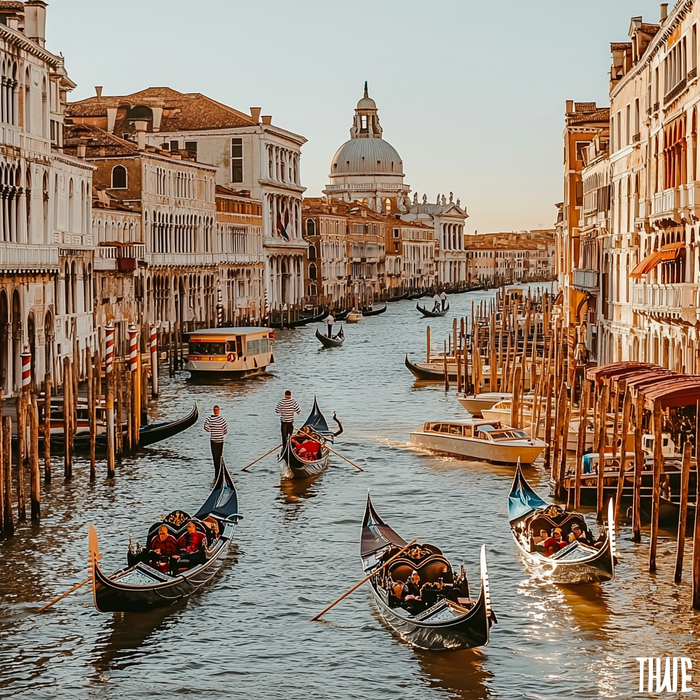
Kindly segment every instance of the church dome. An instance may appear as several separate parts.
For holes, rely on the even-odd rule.
[[[358,110],[378,110],[375,101],[366,94],[358,101],[356,108]]]
[[[403,176],[403,163],[397,151],[385,140],[376,138],[353,138],[342,145],[338,150],[333,158],[331,165],[331,176],[342,175],[389,174]]]

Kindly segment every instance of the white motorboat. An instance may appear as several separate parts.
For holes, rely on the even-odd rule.
[[[484,419],[491,420],[497,420],[509,422],[511,418],[512,402],[512,397],[509,397],[495,404],[491,408],[482,410],[482,415]],[[521,404],[521,412],[523,423],[528,424],[532,421],[533,403],[530,401],[523,401]]]
[[[459,394],[457,397],[459,403],[464,408],[473,416],[480,416],[484,409],[490,409],[498,403],[512,397],[512,393],[494,392],[487,392],[476,394]]]
[[[346,318],[346,323],[357,323],[363,319],[363,314],[359,311],[354,309],[349,312]]]
[[[501,464],[515,464],[519,461],[525,465],[532,464],[546,446],[542,440],[530,438],[523,430],[513,428],[498,421],[474,419],[452,421],[448,420],[436,422],[428,422],[410,434],[412,444],[440,453]]]

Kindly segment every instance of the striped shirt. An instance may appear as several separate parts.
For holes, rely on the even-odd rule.
[[[227,433],[227,421],[220,415],[211,415],[206,420],[204,424],[204,430],[210,433],[210,440],[213,442],[224,442],[224,438]]]
[[[290,398],[285,398],[277,404],[275,411],[280,417],[281,422],[288,423],[293,423],[295,416],[301,412],[300,406],[293,398],[289,397]]]

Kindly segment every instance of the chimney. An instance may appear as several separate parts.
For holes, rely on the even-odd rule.
[[[574,112],[574,101],[572,100],[566,100],[566,114],[570,114]]]
[[[251,117],[255,124],[259,124],[260,120],[261,108],[259,107],[251,107],[250,110]]]
[[[85,158],[86,156],[86,145],[87,144],[83,143],[77,146],[77,157],[80,158]]]
[[[44,0],[26,0],[25,5],[25,35],[36,42],[39,46],[44,47],[45,43],[46,10],[47,4]]]
[[[102,97],[103,89],[103,86],[95,86],[96,95],[99,101]]]
[[[270,115],[265,115],[267,116],[262,116],[262,123],[266,125],[271,125],[272,123],[272,116]]]
[[[138,120],[134,122],[137,135],[137,146],[139,151],[146,151],[146,136],[147,122],[145,121]]]
[[[661,3],[660,6],[660,23],[663,24],[667,18],[668,12],[668,3]]]

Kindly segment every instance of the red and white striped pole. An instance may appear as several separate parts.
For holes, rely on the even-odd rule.
[[[113,370],[114,354],[114,341],[115,329],[114,325],[110,323],[105,328],[105,360],[106,374],[110,374]]]
[[[133,373],[138,370],[138,335],[137,330],[134,324],[130,324],[128,329],[130,348],[130,371]]]
[[[21,354],[20,353],[21,361],[21,385],[23,393],[28,393],[31,388],[31,354],[29,346],[25,345]]]
[[[152,386],[152,397],[158,397],[158,352],[157,331],[160,323],[152,323],[150,326],[150,342],[151,364]]]

